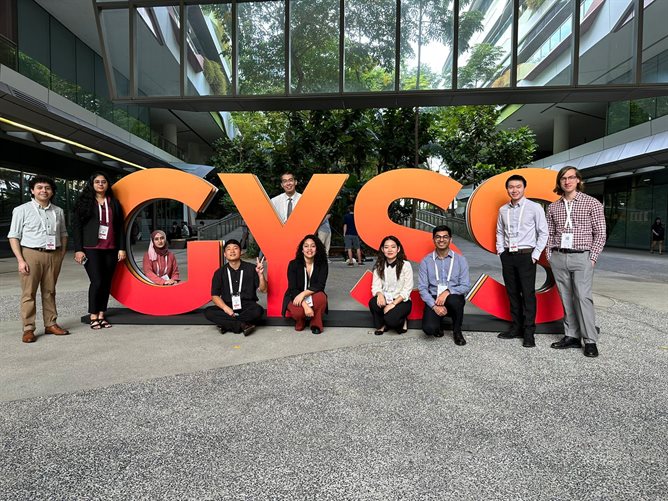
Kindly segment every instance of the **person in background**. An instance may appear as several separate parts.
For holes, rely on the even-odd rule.
[[[211,294],[214,305],[206,308],[204,314],[207,319],[218,326],[220,332],[224,335],[227,331],[242,333],[246,336],[253,332],[265,311],[258,303],[257,290],[263,293],[267,292],[267,282],[264,276],[264,258],[257,258],[255,266],[241,260],[241,250],[240,243],[234,239],[230,239],[225,242],[223,251],[227,263],[215,272],[212,279]]]
[[[661,219],[657,217],[654,223],[651,228],[651,253],[653,254],[657,246],[658,248],[658,252],[661,256],[662,252],[665,235],[665,228],[663,224]]]
[[[317,236],[311,234],[304,237],[299,244],[296,251],[295,259],[289,262],[287,274],[288,286],[284,296],[282,315],[295,319],[295,330],[300,331],[305,330],[307,319],[310,319],[311,332],[317,335],[323,331],[323,315],[327,309],[327,296],[324,292],[328,275],[328,265],[324,246]]]
[[[328,261],[328,263],[332,263],[329,259],[329,252],[331,244],[331,238],[332,234],[331,227],[329,221],[331,217],[331,213],[328,213],[323,220],[320,226],[317,231],[318,237],[324,245]]]
[[[381,335],[389,329],[395,329],[399,335],[407,332],[407,319],[412,307],[410,296],[413,286],[413,273],[411,263],[407,260],[402,245],[396,236],[386,236],[382,241],[379,247],[377,260],[373,270],[372,289],[372,297],[368,304],[373,320],[375,335]]]
[[[27,343],[36,342],[36,294],[39,287],[41,291],[43,320],[46,334],[66,335],[70,332],[62,328],[56,323],[58,315],[56,305],[56,285],[67,246],[67,232],[63,210],[50,202],[56,191],[56,185],[53,179],[45,176],[35,176],[28,182],[32,200],[13,209],[8,236],[9,244],[18,262],[18,270],[22,292],[20,302],[20,310],[23,326],[22,342]]]
[[[150,281],[158,285],[174,285],[178,283],[180,279],[178,265],[174,254],[168,250],[167,236],[163,230],[157,230],[152,233],[148,249],[143,258],[143,272]]]
[[[182,221],[181,228],[181,234],[182,238],[188,239],[190,237],[191,233],[190,229],[186,221]]]
[[[73,234],[75,250],[74,261],[84,265],[90,280],[88,296],[88,311],[90,315],[90,328],[94,330],[113,327],[104,316],[107,310],[113,275],[117,264],[126,258],[126,240],[123,228],[124,217],[120,203],[113,195],[109,178],[102,171],[92,175],[75,204],[73,222]]]
[[[344,217],[343,233],[344,235],[344,246],[348,256],[348,260],[347,262],[349,266],[354,266],[353,250],[356,250],[357,260],[358,265],[362,266],[363,264],[360,239],[355,226],[353,209],[353,205],[349,205],[347,214]]]

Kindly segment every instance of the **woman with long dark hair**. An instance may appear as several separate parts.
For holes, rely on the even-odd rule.
[[[651,253],[653,254],[657,246],[658,248],[658,253],[661,254],[663,253],[663,244],[665,236],[665,228],[662,222],[661,218],[657,217],[654,223],[651,227]]]
[[[373,320],[375,335],[381,335],[389,329],[394,329],[400,334],[407,332],[407,319],[412,307],[410,296],[413,286],[413,273],[411,264],[406,258],[403,247],[397,237],[389,235],[385,237],[380,244],[375,265],[373,270],[372,293],[373,297],[369,300],[369,307]]]
[[[316,235],[311,234],[305,236],[298,245],[294,261],[290,261],[287,274],[288,282],[288,288],[285,293],[283,304],[283,315],[295,319],[295,330],[300,331],[305,329],[307,320],[310,319],[310,326],[313,334],[320,334],[323,330],[323,315],[327,309],[327,296],[324,291],[328,275],[328,266],[326,249],[320,240]]]
[[[107,175],[101,172],[97,172],[92,175],[75,204],[73,223],[73,233],[75,249],[74,261],[84,265],[90,280],[88,299],[88,310],[90,314],[90,326],[94,331],[112,326],[105,318],[113,276],[117,263],[126,258],[126,240],[123,227],[124,217],[120,203],[114,198],[110,180]]]

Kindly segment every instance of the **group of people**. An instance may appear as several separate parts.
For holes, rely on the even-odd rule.
[[[583,193],[582,173],[573,167],[564,167],[557,173],[555,191],[561,197],[544,211],[539,204],[526,198],[527,180],[521,175],[512,175],[505,181],[509,202],[499,208],[496,232],[496,250],[500,257],[512,318],[509,330],[498,335],[502,339],[522,338],[523,347],[535,347],[536,296],[535,291],[536,264],[545,249],[564,308],[564,337],[551,345],[554,349],[582,348],[586,357],[598,356],[592,289],[594,267],[606,241],[605,221],[601,202]],[[55,286],[67,245],[67,235],[63,210],[51,203],[56,187],[53,179],[37,175],[29,183],[32,200],[14,209],[9,236],[10,245],[17,259],[22,288],[21,309],[24,343],[35,342],[35,292],[41,286],[46,334],[65,335],[70,333],[58,325],[55,301]],[[95,173],[88,181],[74,207],[73,232],[76,262],[84,266],[90,280],[88,303],[91,330],[111,328],[105,316],[115,265],[126,258],[122,210],[111,189],[111,182],[104,173]],[[421,260],[418,269],[418,291],[423,302],[422,329],[429,336],[442,337],[447,326],[445,320],[449,317],[454,343],[461,346],[467,344],[462,332],[465,297],[471,288],[467,259],[451,249],[453,235],[449,226],[434,227],[432,234],[434,249]],[[223,332],[252,333],[265,311],[258,303],[257,293],[267,291],[263,256],[257,257],[255,264],[241,260],[241,243],[231,238],[224,243],[225,265],[214,273],[211,289],[212,304],[203,314]],[[282,314],[293,321],[298,332],[309,326],[312,334],[322,334],[328,305],[325,289],[328,276],[328,252],[319,235],[309,234],[302,239],[287,269],[288,286],[284,294]],[[413,269],[398,238],[389,234],[381,241],[374,266],[369,307],[375,335],[381,335],[391,329],[402,335],[407,331],[412,304],[410,296],[414,286]],[[178,264],[167,246],[167,235],[158,229],[152,233],[148,250],[143,260],[143,272],[149,280],[160,285],[173,285],[179,282]],[[293,174],[287,173],[280,178],[284,193],[272,199],[277,214],[285,223],[300,198]]]

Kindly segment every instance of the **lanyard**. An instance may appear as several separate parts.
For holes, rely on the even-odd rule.
[[[569,229],[567,228],[572,228],[572,222],[571,215],[574,201],[572,201],[569,205],[569,202],[564,199],[564,203],[566,210],[566,216],[567,214],[566,221],[564,227],[564,228]]]
[[[304,271],[304,290],[307,290],[310,285],[310,279],[315,269],[315,265],[313,263],[313,265],[310,277],[307,273],[306,265],[305,264]]]
[[[241,269],[239,283],[239,288],[237,294],[234,293],[232,286],[232,280],[230,270],[228,266],[227,271],[228,279],[230,292],[231,296],[235,295],[240,296],[241,289],[243,280],[243,275],[244,271],[242,270]]]
[[[104,220],[104,224],[108,226],[109,224],[109,206],[108,201],[106,198],[104,203],[105,207],[105,215],[106,219]],[[100,204],[98,204],[99,216],[99,222],[103,224],[102,215],[102,209]]]
[[[168,267],[168,256],[166,255],[164,256],[165,260],[165,265],[164,272],[161,273],[160,262],[160,256],[157,256],[157,260],[156,261],[158,266],[157,275],[160,276],[166,274]]]
[[[46,209],[44,209],[44,219],[41,216],[41,215],[38,208],[38,204],[37,203],[33,201],[33,207],[37,215],[42,227],[47,235],[48,235],[51,228],[51,222],[46,211]],[[46,223],[45,220],[46,218]],[[54,233],[55,235],[55,230]]]
[[[437,283],[440,283],[440,279],[439,274],[436,257],[436,253],[434,251],[432,256],[434,261],[436,279]],[[454,253],[451,257],[451,261],[449,267],[448,276],[447,274],[446,284],[449,284],[453,268],[454,262]],[[451,255],[449,251],[448,256],[450,256]]]
[[[522,203],[520,210],[519,217],[517,224],[517,228],[515,233],[518,235],[520,229],[524,211],[527,203]],[[510,218],[511,208],[509,207],[506,212],[506,220],[507,222],[506,229],[508,237],[512,236],[511,235],[511,223]]]

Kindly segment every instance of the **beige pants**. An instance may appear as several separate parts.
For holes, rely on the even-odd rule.
[[[29,330],[35,330],[36,310],[36,304],[35,300],[37,289],[40,288],[41,292],[44,326],[48,327],[55,324],[57,320],[57,312],[55,299],[56,293],[56,284],[64,257],[60,250],[49,252],[42,252],[23,247],[22,252],[23,256],[29,267],[29,275],[19,274],[22,288],[22,294],[20,302],[20,308],[24,331]]]

